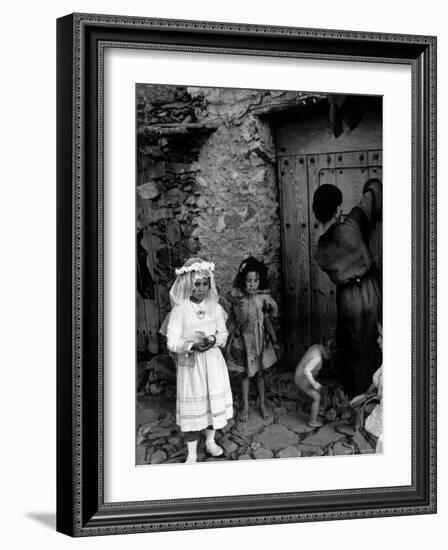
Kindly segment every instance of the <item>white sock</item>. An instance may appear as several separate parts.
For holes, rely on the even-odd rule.
[[[214,443],[215,441],[215,430],[213,429],[207,429],[205,430],[206,442],[207,444]]]
[[[187,457],[186,462],[189,463],[197,462],[197,440],[193,441],[187,441],[188,452],[188,456]]]

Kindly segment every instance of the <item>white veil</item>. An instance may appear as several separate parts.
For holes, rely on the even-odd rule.
[[[182,267],[175,270],[177,277],[170,291],[170,299],[172,308],[187,300],[189,300],[193,290],[195,281],[202,278],[207,277],[210,282],[210,289],[205,300],[207,302],[218,302],[218,296],[213,273],[215,267],[212,262],[207,262],[199,258],[191,258],[186,261]]]
[[[175,270],[177,277],[170,290],[170,299],[172,308],[190,299],[194,286],[196,280],[206,277],[209,279],[210,287],[208,294],[204,300],[205,304],[217,304],[219,299],[213,272],[215,267],[214,263],[205,261],[199,258],[191,258],[186,261],[182,267]],[[167,328],[170,314],[168,314],[161,325],[160,333],[166,335]]]

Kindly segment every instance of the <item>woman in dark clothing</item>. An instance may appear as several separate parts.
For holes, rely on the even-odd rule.
[[[336,286],[337,324],[337,345],[339,352],[339,370],[345,391],[350,395],[356,395],[363,392],[370,386],[373,374],[381,364],[381,354],[377,344],[377,322],[382,323],[382,303],[381,276],[374,262],[368,243],[369,234],[382,213],[382,183],[377,179],[369,179],[364,186],[362,199],[341,222],[342,193],[336,186],[326,184],[319,187],[313,196],[313,210],[321,228],[321,235],[317,243],[316,258],[318,264]]]

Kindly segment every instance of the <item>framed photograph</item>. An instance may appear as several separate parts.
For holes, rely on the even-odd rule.
[[[432,513],[436,513],[436,37],[79,14],[58,19],[58,170],[58,451],[57,530],[72,536],[82,536]]]

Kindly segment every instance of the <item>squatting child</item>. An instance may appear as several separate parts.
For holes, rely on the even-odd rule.
[[[332,358],[336,351],[336,346],[334,338],[325,337],[322,344],[314,344],[307,350],[298,364],[295,371],[295,384],[308,396],[312,399],[310,419],[307,424],[312,427],[320,427],[324,424],[318,418],[321,396],[322,385],[316,380],[316,376],[318,375],[322,368],[324,361]]]

